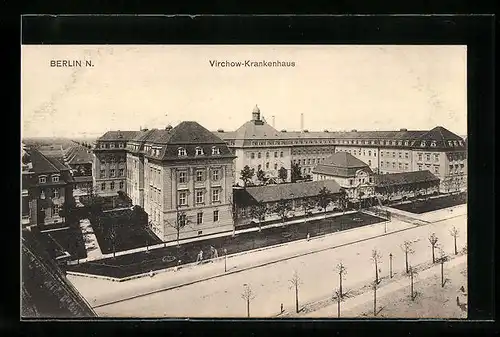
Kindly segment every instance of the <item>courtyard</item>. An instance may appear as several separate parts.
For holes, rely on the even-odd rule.
[[[461,193],[459,194],[455,194],[440,196],[435,198],[431,198],[423,200],[421,199],[405,203],[398,204],[389,206],[398,209],[404,211],[416,214],[420,214],[460,205],[467,203],[467,193]]]

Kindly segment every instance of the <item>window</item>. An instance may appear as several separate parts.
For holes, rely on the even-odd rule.
[[[405,152],[405,159],[408,159],[409,157],[409,153],[407,152]]]
[[[402,168],[402,163],[398,163],[398,167],[400,171]]]
[[[418,170],[421,171],[422,169],[422,164],[418,164]]]
[[[196,156],[200,155],[204,155],[203,149],[200,147],[196,147],[195,152],[196,150],[195,154]]]
[[[40,176],[42,177],[39,177],[39,183],[46,183],[46,177],[42,176],[44,177]]]
[[[261,170],[261,165],[259,163],[258,168],[258,170]]]
[[[274,153],[274,157],[277,158],[278,157],[278,153],[276,150]]]
[[[220,194],[218,189],[214,189],[216,190],[212,190],[212,202],[219,202],[220,200]]]
[[[419,153],[418,156],[418,160],[421,161],[422,161],[422,154]]]
[[[196,191],[196,203],[199,204],[203,203],[204,201],[204,192],[202,191]]]
[[[383,167],[384,166],[384,162],[382,160],[380,163],[380,167]]]
[[[409,167],[408,163],[403,164],[405,165],[405,170],[407,171]]]
[[[430,154],[426,154],[426,161],[430,161]]]
[[[252,152],[250,155],[251,159],[254,159],[255,157],[255,153]]]
[[[53,176],[52,177],[52,182],[59,182],[59,176],[57,175]]]
[[[257,156],[260,160],[261,156],[261,154],[262,153],[258,152]]]
[[[350,179],[349,182],[350,185],[353,185],[353,179]]]
[[[440,166],[436,165],[434,167],[434,172],[437,174],[439,174],[439,167]]]
[[[283,157],[283,151],[280,152],[280,157]]]
[[[383,153],[384,153],[382,150],[380,156],[383,157]]]
[[[113,190],[114,190],[115,186],[115,184],[116,183],[112,182],[110,184],[110,189]]]
[[[186,183],[186,179],[187,177],[186,172],[182,171],[183,172],[179,172],[179,183],[184,184],[182,183]]]
[[[426,142],[424,141],[422,141],[420,145],[421,147],[425,147],[426,146]]]
[[[204,180],[203,177],[203,171],[199,170],[197,170],[196,173],[196,181],[198,182],[202,182]]]
[[[212,147],[212,155],[220,155],[220,149],[216,147]]]
[[[396,153],[394,151],[393,153],[393,158],[397,157],[396,156]]]
[[[434,154],[435,160],[437,163],[439,160],[439,154]]]
[[[119,182],[119,189],[122,190],[123,190],[124,186],[124,182]]]
[[[187,197],[186,199],[187,193],[185,192],[179,192],[179,205],[185,206],[186,204],[187,206]]]
[[[59,196],[59,189],[54,189],[53,192],[53,198],[59,198],[60,194]]]
[[[216,181],[219,180],[219,171],[218,169],[214,169],[213,171],[212,169],[212,180]]]
[[[395,162],[393,162],[392,165],[393,168],[395,168]]]
[[[115,177],[115,169],[110,169],[110,177]]]
[[[186,225],[186,214],[180,214],[178,218],[180,228],[181,227],[182,227]]]
[[[185,156],[187,155],[186,150],[187,149],[185,149],[181,147],[182,148],[178,148],[178,156]]]
[[[101,185],[101,189],[103,192],[106,188],[106,183],[102,183]]]
[[[368,156],[371,156],[371,151],[368,151]]]
[[[431,147],[436,147],[436,141],[432,141],[431,143]]]
[[[269,162],[266,162],[266,169],[269,169]]]
[[[124,176],[124,169],[119,169],[119,176]]]
[[[266,158],[269,158],[269,152],[266,152]]]
[[[398,152],[398,157],[401,158],[402,158],[402,153],[400,152]]]
[[[197,215],[197,223],[198,225],[203,223],[203,214],[202,212],[198,212]]]
[[[368,160],[368,165],[371,166],[372,165],[371,160]]]
[[[213,222],[218,222],[219,220],[219,212],[218,210],[214,210],[213,213]]]

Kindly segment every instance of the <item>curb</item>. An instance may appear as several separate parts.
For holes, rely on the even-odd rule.
[[[135,295],[130,297],[109,302],[93,306],[93,308],[97,308],[106,306],[150,295],[161,292],[175,289],[221,277],[263,267],[273,264],[292,259],[313,254],[338,248],[378,238],[400,232],[405,231],[419,227],[414,225],[410,227],[378,235],[333,246],[309,252],[297,254],[287,257],[240,269],[217,274],[173,286],[166,287],[140,294]],[[265,247],[269,250],[271,248]],[[244,253],[250,252],[248,251]]]

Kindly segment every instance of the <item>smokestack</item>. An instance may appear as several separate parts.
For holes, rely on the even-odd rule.
[[[273,114],[272,119],[272,126],[274,129],[275,125],[275,117]]]
[[[300,129],[302,133],[304,130],[304,115],[305,114],[301,113],[300,124]]]

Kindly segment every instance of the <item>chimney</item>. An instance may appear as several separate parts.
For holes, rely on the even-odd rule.
[[[302,133],[304,130],[304,115],[305,114],[301,113],[300,122],[300,129]]]
[[[272,127],[275,128],[275,117],[273,114],[272,119]]]

